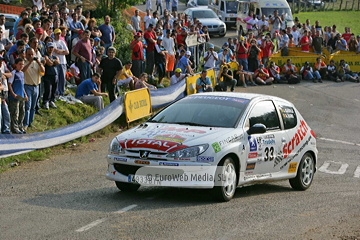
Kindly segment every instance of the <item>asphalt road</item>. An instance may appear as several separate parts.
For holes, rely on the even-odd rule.
[[[358,121],[360,112],[359,97],[360,84],[327,82],[314,84],[305,82],[295,86],[283,85],[241,88],[236,88],[237,92],[253,92],[280,96],[294,103],[318,137],[319,163],[312,186],[305,192],[294,191],[287,181],[238,188],[234,199],[226,203],[215,203],[208,195],[208,190],[195,190],[151,187],[141,187],[138,192],[130,194],[119,192],[114,183],[105,179],[107,165],[106,157],[108,146],[113,136],[97,140],[91,143],[66,149],[63,155],[54,156],[45,161],[29,163],[0,174],[0,240],[29,239],[360,239],[360,155],[359,136],[360,128]]]

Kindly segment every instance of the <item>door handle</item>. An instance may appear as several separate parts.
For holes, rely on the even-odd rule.
[[[286,143],[287,142],[285,138],[284,137],[281,139],[282,143]]]

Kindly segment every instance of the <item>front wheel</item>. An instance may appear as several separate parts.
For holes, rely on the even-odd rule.
[[[124,182],[115,182],[115,183],[119,190],[123,191],[124,192],[134,192],[138,190],[140,186],[139,184],[136,184]]]
[[[291,185],[293,189],[300,190],[305,190],[309,188],[313,180],[314,175],[315,171],[315,162],[312,155],[309,153],[305,153],[301,160],[298,168],[296,177],[292,179],[289,179],[290,185]]]
[[[228,157],[228,158],[222,160],[218,166],[218,168],[216,172],[215,185],[213,189],[213,192],[214,196],[217,200],[226,202],[232,199],[235,193],[237,185],[237,179],[236,168],[234,162],[232,158]]]
[[[223,37],[226,35],[226,31],[224,34],[221,34],[218,36]]]

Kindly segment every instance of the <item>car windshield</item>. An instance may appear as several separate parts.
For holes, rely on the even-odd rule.
[[[196,19],[205,18],[218,18],[214,12],[213,10],[203,10],[199,11],[194,11],[193,14],[193,18],[198,18]]]
[[[198,0],[197,3],[198,6],[207,6],[208,4],[208,0]]]
[[[226,4],[226,12],[229,13],[237,13],[238,2],[236,1],[227,1]]]
[[[197,94],[185,98],[171,105],[149,120],[149,122],[154,122],[169,123],[199,126],[221,127],[230,128],[234,127],[248,101],[247,99],[243,99],[223,96],[211,96],[207,95]]]
[[[293,21],[291,12],[289,8],[262,8],[262,14],[263,14],[268,17],[269,15],[273,16],[274,15],[274,11],[277,10],[278,10],[278,15],[281,16],[283,14],[285,14],[285,20],[289,21]]]

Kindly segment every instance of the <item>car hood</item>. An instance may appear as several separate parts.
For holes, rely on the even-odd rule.
[[[211,18],[199,18],[198,20],[204,25],[220,25],[224,23],[219,19]]]
[[[192,146],[209,143],[213,140],[234,131],[234,128],[219,128],[209,127],[191,126],[175,124],[144,123],[117,136],[122,148],[129,149],[150,149],[162,152],[167,152],[169,153],[174,151]]]

